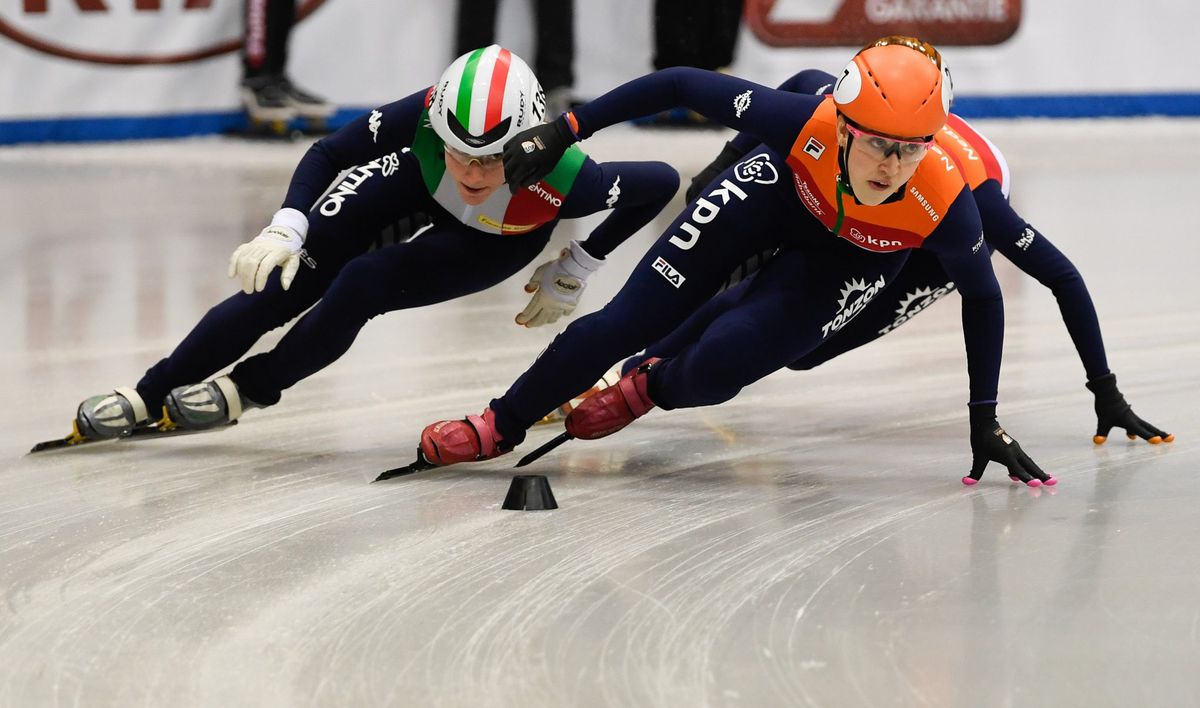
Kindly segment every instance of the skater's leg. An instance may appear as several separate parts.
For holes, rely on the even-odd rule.
[[[457,224],[446,228],[435,227],[412,241],[373,251],[351,261],[332,284],[322,301],[295,324],[273,350],[248,358],[230,373],[243,395],[261,405],[271,405],[278,401],[282,391],[332,363],[347,351],[366,321],[385,312],[434,304],[483,290],[508,278],[534,260],[548,242],[551,226],[520,236],[498,237]]]

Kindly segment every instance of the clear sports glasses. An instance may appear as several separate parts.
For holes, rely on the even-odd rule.
[[[501,153],[479,156],[470,155],[445,144],[445,153],[461,165],[468,168],[472,162],[478,162],[481,167],[485,169],[491,168],[501,164],[504,156]]]
[[[868,155],[880,161],[885,160],[894,153],[901,163],[909,164],[919,162],[924,158],[933,143],[933,139],[914,141],[896,139],[875,134],[858,129],[847,121],[846,128],[855,139],[854,145],[859,147]]]

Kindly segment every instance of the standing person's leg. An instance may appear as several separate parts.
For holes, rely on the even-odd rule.
[[[260,121],[289,121],[297,115],[297,109],[289,97],[283,82],[287,58],[287,46],[295,12],[294,0],[244,0],[243,6],[245,31],[242,51],[243,79],[241,89],[243,103],[251,117]]]
[[[553,226],[546,226],[521,236],[496,236],[456,223],[440,227],[436,225],[411,241],[372,251],[355,259],[344,267],[319,303],[304,315],[271,351],[248,358],[233,369],[229,375],[243,395],[261,406],[277,403],[282,391],[336,361],[349,349],[361,328],[373,317],[388,312],[434,304],[484,290],[512,276],[535,259],[548,242]]]
[[[552,120],[563,112],[570,110],[571,92],[574,82],[573,62],[575,50],[574,29],[574,0],[537,0],[534,9],[536,29],[536,49],[535,66],[536,74],[546,94],[547,119]]]
[[[693,67],[710,70],[717,67],[708,61],[711,55],[709,31],[712,20],[707,16],[714,11],[712,2],[698,3],[693,0],[654,0],[654,50],[651,62],[656,70],[679,66]],[[640,125],[667,125],[692,127],[719,126],[695,111],[681,107],[677,107],[633,122]]]
[[[489,45],[495,41],[495,31],[498,0],[458,0],[456,16],[456,57]]]
[[[701,68],[713,70],[729,67],[733,63],[743,10],[743,0],[716,0],[710,13],[706,15],[707,23],[705,39],[697,42],[705,49]]]
[[[696,38],[701,24],[700,13],[697,12],[695,3],[688,0],[655,0],[653,20],[655,41],[652,62],[655,69],[659,70],[676,66],[693,66],[697,56]]]
[[[242,52],[243,74],[245,78],[272,75],[279,76],[283,74],[287,61],[287,45],[295,14],[295,0],[244,0],[243,5],[245,34]]]

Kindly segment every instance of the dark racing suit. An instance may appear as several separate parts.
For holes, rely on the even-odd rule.
[[[243,360],[229,374],[243,396],[260,405],[277,403],[283,390],[333,362],[346,351],[368,319],[390,311],[433,304],[486,289],[515,274],[539,256],[560,218],[576,218],[611,209],[609,216],[593,230],[583,245],[589,254],[600,259],[657,215],[678,189],[678,174],[667,164],[656,162],[596,162],[577,150],[567,153],[551,175],[513,196],[503,185],[481,206],[464,205],[445,172],[443,143],[429,126],[426,104],[429,91],[422,91],[370,112],[313,145],[298,165],[282,206],[306,212],[310,226],[304,246],[315,267],[302,266],[289,290],[282,290],[278,268],[263,291],[249,295],[239,292],[212,308],[169,356],[149,369],[136,388],[152,411],[172,388],[201,381],[240,359],[262,335],[304,313],[273,350]],[[369,251],[382,229],[418,211],[430,216],[433,225],[410,241]]]
[[[654,403],[666,409],[716,404],[734,397],[743,387],[806,356],[833,341],[893,283],[911,252],[919,248],[932,255],[962,295],[971,403],[988,404],[996,400],[1003,335],[1003,302],[983,240],[979,209],[963,171],[942,145],[935,145],[897,199],[875,207],[862,206],[839,188],[835,112],[831,98],[778,91],[736,78],[692,69],[671,69],[634,80],[576,110],[580,139],[619,121],[681,105],[755,137],[764,146],[724,172],[686,208],[635,269],[626,285],[604,309],[580,319],[566,329],[504,395],[492,402],[497,429],[510,446],[520,442],[527,427],[564,400],[589,387],[610,365],[667,335],[714,294],[731,271],[754,254],[777,248],[778,252],[742,290],[736,306],[714,318],[698,338],[649,372],[648,393]]]
[[[999,149],[963,120],[953,115],[937,139],[947,151],[953,153],[969,184],[980,213],[987,248],[1001,253],[1023,271],[1053,291],[1058,302],[1062,317],[1081,359],[1089,381],[1110,373],[1096,313],[1082,276],[1068,258],[1012,208],[1008,200],[1012,180],[1006,162]],[[842,329],[840,333],[800,359],[788,365],[790,369],[808,370],[891,332],[956,288],[936,257],[923,250],[914,250],[899,274],[877,301]],[[631,364],[646,357],[671,357],[696,338],[720,315],[736,305],[748,289],[748,284],[742,284],[716,296],[667,337],[646,348],[645,357],[631,358]],[[810,70],[798,73],[779,86],[780,90],[819,95],[830,91],[836,78],[822,71]],[[745,156],[757,152],[757,138],[741,133],[732,142],[732,147]]]

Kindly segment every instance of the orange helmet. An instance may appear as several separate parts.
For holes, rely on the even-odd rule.
[[[949,72],[936,49],[927,43],[911,37],[892,36],[878,40],[855,55],[835,84],[833,97],[840,114],[860,128],[898,138],[930,137],[945,124],[952,99],[952,84]]]

